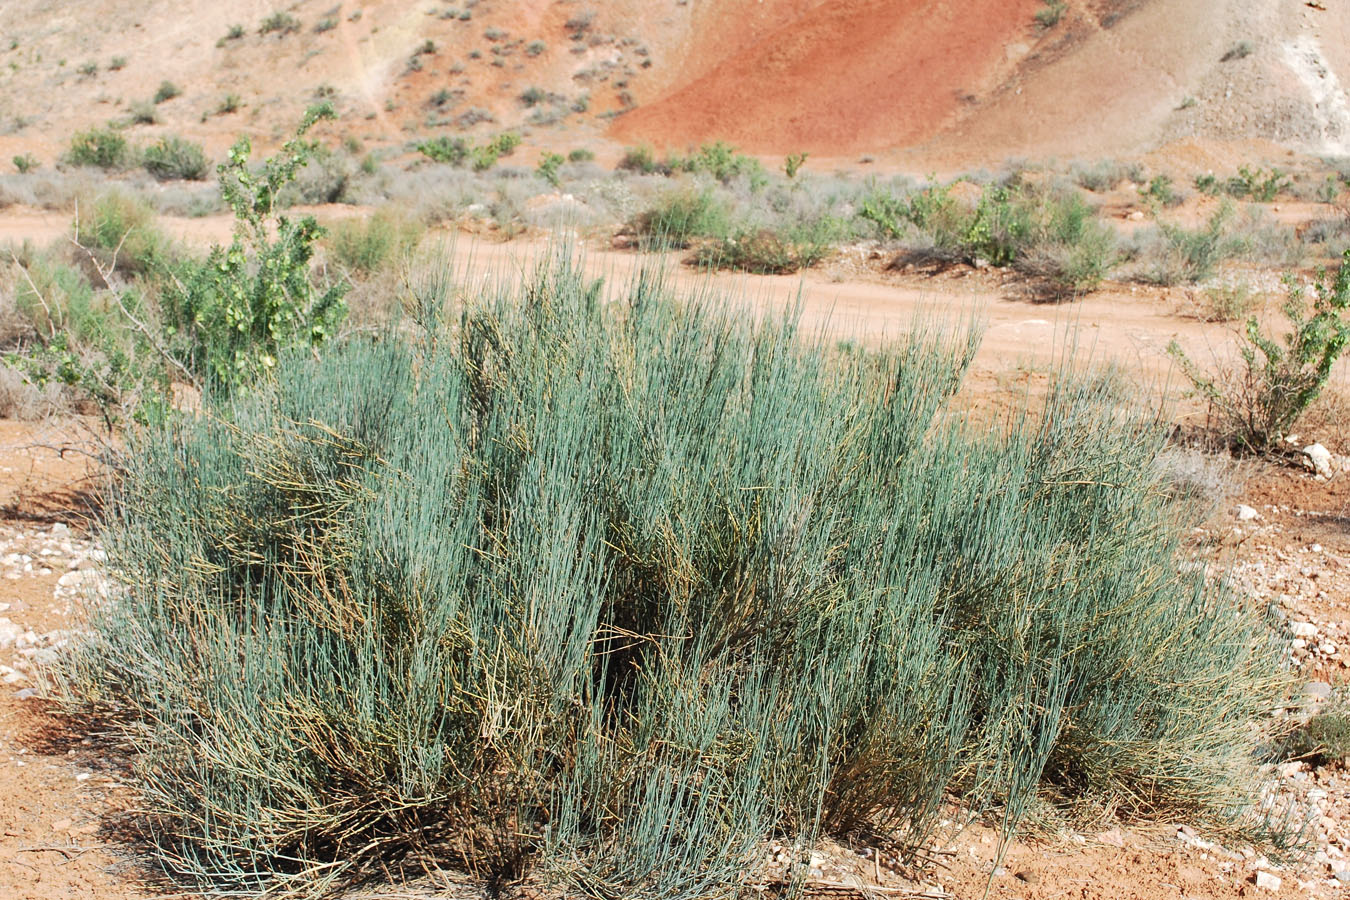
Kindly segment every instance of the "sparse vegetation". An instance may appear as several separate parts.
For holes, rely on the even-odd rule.
[[[259,35],[275,34],[281,37],[301,31],[301,25],[299,20],[289,13],[284,11],[277,11],[264,18],[259,28]]]
[[[242,39],[245,35],[246,31],[243,25],[239,24],[234,24],[229,27],[226,34],[222,40],[226,41],[230,41]]]
[[[109,71],[119,71],[125,68],[127,64],[127,58],[123,56],[114,56],[108,64]]]
[[[1221,58],[1221,62],[1228,62],[1243,59],[1251,55],[1254,51],[1254,45],[1249,40],[1242,40],[1231,47],[1225,52]]]
[[[873,224],[883,236],[910,244],[910,254],[940,262],[960,261],[973,265],[1012,266],[1043,280],[1047,291],[1056,297],[1094,290],[1117,260],[1115,232],[1096,219],[1095,212],[1076,192],[1015,180],[985,187],[974,207],[962,202],[953,194],[953,186],[934,183],[904,199],[880,190],[865,197],[858,215]]]
[[[92,61],[88,61],[83,63],[77,68],[77,72],[83,77],[94,77],[98,72],[98,64]]]
[[[232,114],[238,111],[242,104],[241,98],[236,94],[230,93],[225,95],[217,106],[215,111],[217,115],[225,115]]]
[[[1254,315],[1247,320],[1243,334],[1245,341],[1240,350],[1240,362],[1234,367],[1212,372],[1202,370],[1174,341],[1169,349],[1198,394],[1206,400],[1217,416],[1224,436],[1236,447],[1251,452],[1267,452],[1283,439],[1298,419],[1319,396],[1350,337],[1350,323],[1345,316],[1350,303],[1350,250],[1335,274],[1319,276],[1309,298],[1303,288],[1292,284],[1282,311],[1290,330],[1279,339],[1269,334]]]
[[[21,174],[26,174],[34,171],[38,168],[40,164],[36,157],[26,153],[12,156],[12,162],[16,170]]]
[[[313,30],[316,34],[322,34],[337,28],[339,23],[337,17],[326,17],[316,23]]]
[[[1131,182],[1135,184],[1144,184],[1147,179],[1142,165],[1135,163],[1122,163],[1115,160],[1103,160],[1090,165],[1078,164],[1073,167],[1072,174],[1076,183],[1085,189],[1097,193],[1101,193],[1113,190],[1125,182]]]
[[[1225,202],[1210,217],[1203,228],[1191,229],[1161,221],[1154,232],[1147,238],[1141,253],[1147,263],[1138,276],[1143,280],[1162,285],[1192,284],[1209,278],[1221,262],[1239,254],[1247,247],[1247,243],[1230,228],[1235,213],[1232,205]]]
[[[791,179],[795,179],[805,164],[808,158],[808,154],[802,152],[790,153],[785,159],[784,166],[784,172],[787,178]]]
[[[568,161],[574,163],[594,161],[595,157],[594,152],[587,148],[575,148],[568,153]]]
[[[1284,758],[1308,760],[1316,764],[1342,762],[1350,757],[1350,704],[1341,692],[1329,700],[1306,721],[1285,738],[1282,749]]]

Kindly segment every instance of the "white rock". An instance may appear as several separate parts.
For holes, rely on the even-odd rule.
[[[1235,514],[1239,521],[1252,521],[1260,518],[1259,512],[1252,507],[1240,503],[1236,508]]]
[[[1280,878],[1268,872],[1261,871],[1256,873],[1255,882],[1256,887],[1274,892],[1280,891],[1282,883]]]
[[[63,523],[57,523],[51,527],[50,533],[53,537],[69,535],[70,531],[69,527]]]
[[[1318,633],[1317,627],[1311,623],[1307,622],[1295,621],[1290,626],[1291,632],[1294,637],[1307,639],[1316,637]]]
[[[1302,449],[1302,452],[1308,460],[1314,472],[1318,475],[1329,478],[1333,473],[1332,463],[1333,457],[1329,450],[1319,443],[1314,443]]]

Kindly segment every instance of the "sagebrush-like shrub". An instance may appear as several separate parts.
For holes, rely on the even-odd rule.
[[[415,249],[425,230],[421,223],[395,211],[383,210],[368,218],[350,218],[341,220],[329,227],[326,241],[331,258],[344,270],[359,274],[370,274],[397,258]]]
[[[141,157],[142,165],[156,180],[204,180],[209,172],[209,165],[202,145],[174,136],[164,138],[143,150]]]
[[[129,168],[134,159],[134,154],[129,147],[126,138],[121,134],[111,129],[94,129],[78,133],[73,138],[63,159],[69,164],[77,166],[88,166],[111,170]]]
[[[668,193],[658,200],[654,207],[639,214],[630,224],[632,231],[639,236],[643,245],[650,248],[686,248],[693,237],[722,238],[727,236],[732,228],[729,208],[712,189],[684,189]]]
[[[456,277],[418,287],[411,308],[424,336],[354,341],[322,358],[287,353],[265,387],[133,436],[103,532],[120,591],[92,614],[92,636],[67,669],[70,695],[99,706],[139,753],[139,783],[159,858],[169,871],[212,890],[316,891],[410,851],[474,873],[490,885],[525,881],[577,896],[687,898],[736,895],[761,842],[774,834],[808,851],[820,834],[893,833],[904,847],[922,844],[949,796],[1005,805],[1014,824],[1039,785],[1107,798],[1133,811],[1233,817],[1256,792],[1250,742],[1282,687],[1277,651],[1263,623],[1179,560],[1183,528],[1157,482],[1158,425],[1111,410],[1095,387],[1062,387],[1039,413],[991,434],[941,414],[973,352],[973,340],[916,337],[888,349],[836,351],[829,335],[804,336],[792,320],[759,320],[713,296],[682,306],[649,274],[614,298],[562,259],[519,284],[488,289],[439,323]]]

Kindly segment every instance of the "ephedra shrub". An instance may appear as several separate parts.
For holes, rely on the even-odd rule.
[[[428,312],[421,337],[352,341],[316,358],[290,353],[262,386],[135,436],[110,502],[105,538],[121,593],[93,613],[93,637],[69,669],[70,694],[103,710],[139,754],[148,830],[168,871],[212,890],[318,891],[407,854],[461,868],[500,888],[521,880],[585,896],[685,898],[734,895],[766,835],[807,848],[822,835],[890,834],[914,848],[930,834],[948,795],[1018,818],[1037,789],[1109,798],[1133,812],[1235,817],[1253,793],[1252,730],[1283,688],[1267,627],[1179,561],[1181,527],[1159,483],[1157,423],[1112,410],[1093,387],[1061,389],[1040,409],[993,432],[964,424],[946,410],[975,342],[923,333],[884,350],[846,350],[786,319],[751,321],[714,297],[681,304],[647,276],[610,295],[560,258],[517,285],[454,292],[472,297],[441,325]],[[440,310],[446,297],[425,290],[421,309]]]

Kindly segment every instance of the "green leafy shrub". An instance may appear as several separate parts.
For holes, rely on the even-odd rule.
[[[26,153],[12,157],[12,162],[16,170],[21,174],[26,174],[36,170],[40,165],[39,161],[31,154]]]
[[[142,166],[158,180],[204,180],[208,174],[209,166],[202,145],[174,136],[164,138],[144,150],[142,154]]]
[[[125,68],[128,62],[126,57],[122,56],[115,56],[109,62],[108,67],[110,71],[119,71]]]
[[[1272,202],[1283,192],[1290,188],[1292,181],[1287,175],[1277,168],[1273,168],[1267,171],[1261,168],[1252,169],[1246,166],[1240,166],[1237,174],[1228,180],[1225,186],[1226,192],[1234,198],[1249,198],[1257,202]]]
[[[595,157],[594,152],[587,148],[575,148],[568,153],[567,157],[568,161],[573,163],[594,161]]]
[[[1350,304],[1350,250],[1334,276],[1321,273],[1309,298],[1301,287],[1290,285],[1290,297],[1281,309],[1291,330],[1277,338],[1265,332],[1256,316],[1247,319],[1239,364],[1234,371],[1205,372],[1174,343],[1168,348],[1195,389],[1217,413],[1223,433],[1238,449],[1264,453],[1279,444],[1298,419],[1319,396],[1350,337],[1350,323],[1345,316]]]
[[[119,170],[130,168],[134,161],[134,154],[129,147],[126,138],[114,130],[104,128],[77,133],[73,138],[63,159],[69,164],[77,166],[87,166],[110,170]]]
[[[665,165],[671,170],[693,173],[707,173],[725,185],[740,176],[750,177],[753,186],[759,186],[765,179],[763,168],[755,158],[737,152],[734,147],[724,142],[716,142],[702,145],[697,151],[685,158],[674,158]]]
[[[183,371],[192,373],[204,384],[226,390],[250,383],[274,369],[279,352],[294,345],[314,348],[326,342],[344,313],[342,284],[319,291],[311,281],[309,269],[315,243],[325,232],[310,215],[295,221],[278,213],[281,195],[314,154],[316,148],[303,137],[319,119],[335,117],[330,107],[320,106],[308,110],[296,135],[256,173],[250,168],[251,142],[243,137],[234,144],[220,174],[222,196],[236,216],[235,237],[228,247],[215,246],[204,262],[188,267],[164,296],[163,319],[174,336],[174,349]]]
[[[1146,186],[1140,188],[1139,193],[1142,198],[1150,203],[1166,208],[1173,208],[1180,205],[1184,199],[1176,189],[1172,178],[1165,174],[1158,174],[1151,179]]]
[[[242,104],[241,98],[236,94],[229,92],[220,102],[217,106],[215,112],[218,115],[223,115],[232,114],[238,111]]]
[[[382,210],[367,218],[351,218],[340,220],[329,228],[326,242],[331,259],[346,271],[362,275],[368,275],[380,269],[390,262],[415,250],[425,230],[420,222],[392,210]]]
[[[179,97],[182,91],[175,84],[166,80],[161,82],[153,98],[153,102],[157,105]]]
[[[558,187],[560,183],[559,170],[566,160],[561,154],[546,152],[541,155],[536,171],[538,175],[554,187]]]
[[[458,137],[439,136],[417,144],[417,150],[422,154],[435,162],[451,164],[457,166],[463,165],[469,157],[472,147],[466,139]]]
[[[922,847],[954,795],[978,808],[1000,803],[1012,828],[1042,783],[1071,800],[1087,796],[1136,812],[1232,821],[1260,792],[1250,748],[1284,686],[1278,646],[1262,621],[1183,561],[1184,527],[1160,489],[1154,459],[1163,437],[1153,420],[1111,411],[1095,388],[1064,385],[1040,411],[992,434],[942,413],[975,347],[962,337],[850,352],[786,319],[762,321],[715,297],[680,306],[650,277],[614,298],[562,260],[511,289],[469,298],[452,322],[438,324],[449,284],[418,288],[413,306],[426,338],[348,342],[317,360],[288,352],[266,389],[208,400],[205,412],[135,434],[102,531],[121,595],[92,611],[91,635],[66,669],[68,696],[95,705],[140,758],[136,769],[157,856],[168,871],[207,891],[325,892],[412,851],[497,885],[508,881],[562,896],[697,898],[741,894],[756,854],[771,835],[808,855],[821,835],[888,834],[906,851]]]
[[[790,153],[785,159],[784,166],[784,172],[787,178],[794,179],[801,170],[809,156],[807,153],[801,152]]]
[[[242,39],[245,35],[246,31],[243,25],[239,24],[232,24],[228,29],[226,34],[222,40],[228,41]]]

